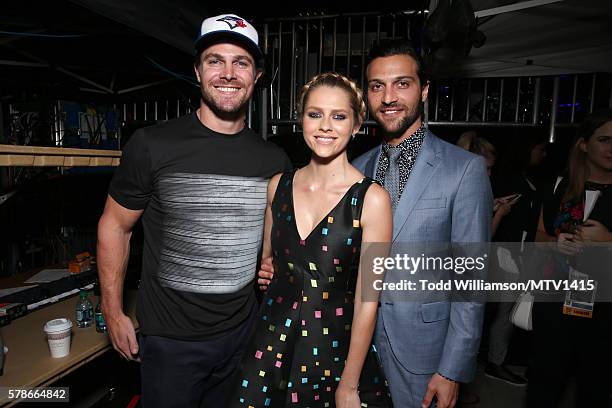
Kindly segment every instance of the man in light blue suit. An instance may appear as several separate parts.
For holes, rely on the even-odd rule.
[[[490,238],[490,224],[492,213],[492,194],[483,159],[441,140],[424,128],[421,117],[422,105],[427,100],[428,86],[418,54],[405,42],[391,41],[377,45],[370,53],[370,61],[367,68],[368,84],[368,103],[371,115],[384,130],[384,143],[359,157],[352,163],[367,176],[377,179],[390,193],[394,210],[393,257],[404,244],[487,242]],[[453,407],[457,400],[459,383],[472,381],[482,329],[484,304],[477,302],[454,302],[443,299],[427,298],[416,301],[399,301],[390,293],[382,292],[375,341],[396,407],[415,408],[434,406],[441,408]],[[400,280],[399,271],[389,270],[385,280]]]

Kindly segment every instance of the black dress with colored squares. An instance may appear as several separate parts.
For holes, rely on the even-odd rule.
[[[300,238],[295,221],[293,201],[293,173],[282,174],[272,205],[273,226],[271,239],[274,260],[275,274],[262,303],[252,342],[246,352],[237,375],[237,382],[231,394],[230,407],[335,407],[335,393],[345,364],[350,342],[354,295],[362,234],[360,223],[363,201],[367,190],[374,181],[367,177],[354,184],[336,205],[304,240]],[[386,407],[390,405],[385,383],[373,345],[367,356],[361,376],[359,394],[363,407]]]

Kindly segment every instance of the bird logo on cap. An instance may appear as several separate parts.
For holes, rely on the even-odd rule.
[[[246,28],[247,26],[244,20],[240,18],[232,16],[226,16],[217,20],[218,21],[227,23],[230,29],[232,30],[237,27],[242,28]]]

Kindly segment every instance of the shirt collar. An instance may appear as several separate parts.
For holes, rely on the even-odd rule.
[[[387,141],[383,145],[383,151],[385,155],[390,148],[400,148],[403,156],[411,148],[417,151],[419,150],[424,140],[427,131],[425,127],[421,126],[409,137],[396,146],[391,146]]]

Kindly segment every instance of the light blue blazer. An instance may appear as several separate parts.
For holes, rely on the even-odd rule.
[[[443,242],[448,243],[489,242],[492,213],[492,193],[483,158],[442,140],[428,132],[394,214],[392,257],[401,249],[403,243]],[[385,292],[381,295],[376,337],[385,335],[389,340],[393,354],[407,371],[417,374],[432,374],[436,372],[458,381],[469,382],[473,378],[482,329],[484,304],[476,302],[452,302],[442,299],[420,299],[416,301],[393,301]],[[383,147],[378,146],[354,160],[352,164],[367,176],[374,178]],[[402,276],[392,276],[398,271],[387,271],[386,281],[399,281]]]

